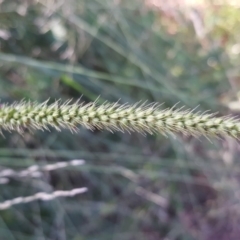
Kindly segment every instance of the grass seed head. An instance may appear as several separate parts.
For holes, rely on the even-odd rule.
[[[63,103],[57,101],[52,104],[48,104],[48,101],[39,104],[35,102],[28,102],[22,101],[18,103],[8,104],[2,104],[0,107],[0,131],[4,130],[13,131],[23,131],[25,128],[43,130],[53,127],[57,130],[65,129],[69,129],[74,133],[81,125],[91,130],[97,129],[101,130],[118,131],[135,131],[141,133],[161,133],[165,135],[167,133],[181,133],[187,135],[199,136],[203,135],[207,137],[228,136],[235,138],[239,138],[240,134],[240,120],[228,117],[217,117],[213,114],[205,113],[195,113],[191,110],[182,110],[181,108],[160,110],[160,105],[155,103],[153,104],[140,103],[132,105],[128,104],[121,105],[118,103],[110,103],[106,102],[100,106],[95,102],[84,104],[77,102],[73,104],[70,100]]]

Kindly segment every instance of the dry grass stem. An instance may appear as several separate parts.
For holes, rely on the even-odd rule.
[[[47,201],[53,200],[53,199],[61,197],[72,197],[76,195],[81,194],[87,191],[87,188],[83,187],[84,188],[79,188],[73,189],[69,191],[57,191],[50,193],[40,192],[35,194],[31,196],[25,197],[18,197],[14,199],[8,200],[4,202],[0,203],[0,210],[4,210],[9,208],[13,206],[14,205],[25,203],[27,203],[38,200]]]

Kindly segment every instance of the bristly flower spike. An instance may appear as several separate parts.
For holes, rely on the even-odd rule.
[[[4,130],[13,131],[18,131],[23,133],[25,128],[32,130],[36,129],[41,130],[49,130],[49,127],[52,127],[59,131],[62,129],[69,129],[75,133],[79,127],[83,126],[91,130],[97,129],[102,130],[106,129],[112,132],[117,131],[126,131],[130,132],[134,131],[144,134],[160,133],[165,135],[168,133],[181,133],[187,135],[198,136],[203,135],[207,137],[224,137],[229,136],[235,138],[240,138],[240,120],[231,116],[216,117],[216,114],[204,112],[193,113],[197,109],[189,110],[184,110],[181,108],[177,108],[177,103],[174,107],[162,110],[160,108],[161,105],[156,103],[139,102],[135,104],[120,104],[119,102],[111,103],[105,102],[100,105],[96,101],[85,104],[78,101],[72,104],[72,99],[62,103],[59,99],[50,105],[48,100],[40,104],[35,102],[26,101],[22,101],[18,103],[0,105],[0,133]]]

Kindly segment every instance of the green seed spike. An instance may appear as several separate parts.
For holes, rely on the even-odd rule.
[[[240,138],[240,120],[229,117],[215,117],[215,114],[199,113],[193,113],[193,111],[172,108],[170,109],[160,110],[160,105],[155,103],[149,104],[145,103],[141,104],[139,103],[132,105],[128,104],[110,103],[106,102],[100,105],[96,101],[91,103],[86,104],[77,102],[73,103],[70,100],[62,103],[59,100],[52,104],[48,104],[48,101],[40,104],[35,102],[27,102],[23,101],[18,103],[8,104],[2,104],[0,107],[0,130],[16,131],[23,132],[25,128],[32,129],[47,130],[52,127],[59,131],[62,129],[69,129],[72,131],[77,131],[78,127],[83,126],[91,130],[98,129],[102,130],[117,131],[139,132],[145,134],[161,133],[165,135],[167,133],[182,133],[186,135],[213,137],[224,137],[229,136],[235,138]]]

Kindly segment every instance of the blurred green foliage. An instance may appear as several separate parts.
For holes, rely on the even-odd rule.
[[[232,28],[238,24],[239,9],[229,7],[218,15],[221,21],[215,24],[206,36],[208,43],[207,48],[196,35],[192,23],[181,14],[181,22],[170,19],[163,11],[148,8],[144,1],[77,0],[63,1],[58,0],[48,1],[7,0],[1,1],[0,22],[0,97],[2,102],[11,102],[26,99],[40,102],[49,99],[81,99],[86,102],[93,101],[99,96],[99,101],[116,101],[132,103],[139,101],[154,101],[164,103],[164,107],[169,107],[179,102],[179,106],[193,108],[199,105],[198,109],[217,111],[223,115],[230,111],[222,105],[236,98],[237,81],[233,88],[228,75],[234,71],[234,77],[238,76],[236,66],[239,58],[232,58],[227,50],[231,44],[236,44],[236,34],[232,35]],[[72,134],[67,131],[59,132],[25,132],[23,136],[15,133],[4,133],[5,138],[0,137],[0,164],[4,167],[10,167],[16,170],[35,164],[82,158],[86,160],[86,165],[75,169],[44,174],[41,179],[11,179],[9,184],[1,186],[0,191],[1,200],[30,195],[40,191],[50,192],[56,189],[70,189],[84,186],[89,188],[88,193],[69,199],[62,199],[51,202],[36,202],[25,205],[17,205],[11,209],[0,212],[0,239],[71,239],[75,240],[92,239],[102,240],[163,239],[226,239],[213,237],[223,220],[228,218],[224,215],[212,214],[225,204],[225,196],[232,203],[236,202],[234,193],[239,185],[235,178],[240,169],[236,161],[238,154],[235,145],[227,140],[216,140],[212,145],[207,141],[183,137],[143,136],[136,133],[131,135],[127,133],[91,132],[82,128],[79,134]],[[224,45],[216,44],[223,25],[231,40]],[[173,26],[178,30],[173,34],[168,30]],[[161,198],[166,199],[167,205],[161,205]],[[210,233],[202,230],[204,226],[209,228]],[[226,158],[229,154],[230,162],[226,163]],[[191,225],[187,220],[197,222]]]

